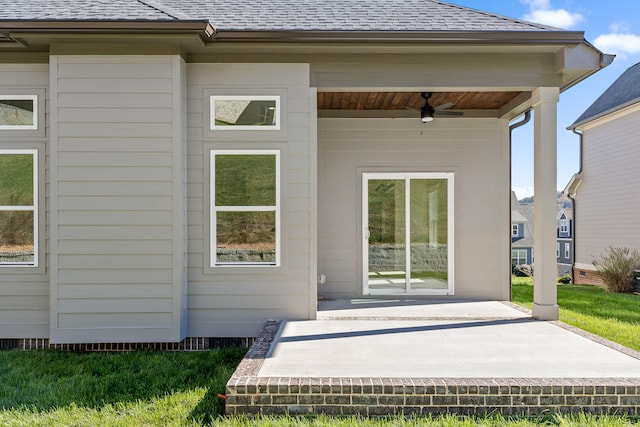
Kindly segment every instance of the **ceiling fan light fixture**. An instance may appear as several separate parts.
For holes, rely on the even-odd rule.
[[[426,123],[430,122],[434,120],[435,110],[429,103],[429,99],[433,94],[429,92],[423,92],[421,95],[425,102],[424,106],[421,109],[421,119],[422,123]]]
[[[427,123],[433,121],[434,119],[435,110],[429,105],[424,107],[421,110],[421,119],[422,123]]]

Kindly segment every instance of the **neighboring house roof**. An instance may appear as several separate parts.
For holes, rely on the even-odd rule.
[[[267,2],[251,0],[30,0],[0,0],[0,20],[10,21],[23,20],[113,20],[136,21],[209,20],[218,31],[389,31],[409,32],[512,31],[534,32],[565,31],[554,28],[434,0],[274,0]]]
[[[568,129],[574,129],[588,122],[612,113],[636,103],[640,102],[640,63],[637,63],[625,71],[573,124]]]
[[[564,214],[565,218],[571,220],[573,219],[573,209],[571,208],[563,208],[558,211],[557,218],[559,220],[561,219],[563,214]]]
[[[523,223],[528,221],[520,212],[513,210],[512,209],[511,218],[512,223]]]

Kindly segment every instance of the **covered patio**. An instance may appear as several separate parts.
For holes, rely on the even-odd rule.
[[[507,302],[491,301],[442,301],[353,299],[320,302],[317,321],[268,322],[261,335],[227,385],[227,414],[327,413],[336,415],[435,414],[439,413],[525,415],[536,416],[548,411],[565,412],[586,411],[601,414],[621,414],[638,415],[640,408],[640,354],[634,351],[561,323],[534,320],[530,313]]]

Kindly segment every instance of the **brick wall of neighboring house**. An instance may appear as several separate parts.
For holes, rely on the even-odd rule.
[[[587,284],[600,286],[604,285],[602,281],[598,275],[596,271],[592,270],[583,269],[575,267],[573,269],[574,284]]]

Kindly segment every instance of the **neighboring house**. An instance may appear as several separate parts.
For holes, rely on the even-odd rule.
[[[18,123],[7,119],[0,123],[0,220],[3,231],[0,267],[0,338],[37,338],[56,343],[174,342],[193,337],[255,337],[266,319],[315,319],[318,293],[327,298],[397,297],[507,300],[510,294],[509,244],[504,233],[509,228],[510,124],[529,110],[534,110],[536,198],[536,264],[534,318],[557,319],[555,284],[556,118],[558,96],[612,61],[586,41],[582,32],[566,31],[431,0],[273,1],[257,7],[248,1],[118,0],[96,4],[84,1],[0,0],[0,102],[7,110],[19,108]]]
[[[533,239],[533,205],[520,204],[514,191],[511,192],[511,243],[512,251],[511,262],[512,268],[518,265],[529,264],[534,264]]]
[[[564,191],[574,199],[575,245],[575,257],[573,269],[574,283],[601,284],[592,262],[600,256],[608,246],[640,249],[640,175],[637,170],[640,157],[640,62],[624,72],[568,129],[581,133],[581,170],[571,179]]]
[[[556,251],[558,267],[558,275],[571,274],[573,262],[573,209],[569,208],[563,208],[559,210],[557,221],[558,226],[557,231],[557,246]]]

